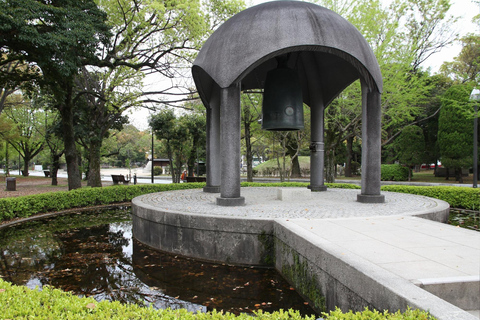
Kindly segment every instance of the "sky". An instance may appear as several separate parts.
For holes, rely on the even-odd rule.
[[[452,6],[449,12],[451,15],[460,17],[460,19],[455,27],[460,35],[467,35],[465,34],[479,31],[471,21],[474,16],[480,13],[480,8],[470,0],[451,0]],[[458,56],[462,46],[458,43],[456,43],[449,47],[442,49],[442,51],[431,56],[426,62],[424,66],[431,67],[433,73],[437,72],[444,61],[453,61],[454,57]],[[148,129],[148,119],[150,115],[149,111],[145,109],[132,110],[130,114],[129,113],[130,122],[140,130],[144,130]],[[251,6],[270,1],[271,0],[245,0],[245,2]],[[381,0],[386,2],[390,0]]]

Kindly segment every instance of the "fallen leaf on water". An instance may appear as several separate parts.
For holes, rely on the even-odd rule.
[[[260,307],[260,304],[255,304],[255,307]]]

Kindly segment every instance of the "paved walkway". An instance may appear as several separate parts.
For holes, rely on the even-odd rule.
[[[408,216],[398,216],[394,217],[383,217],[315,220],[291,220],[290,222],[321,239],[329,242],[339,247],[345,256],[360,257],[415,284],[420,286],[448,301],[479,317],[480,301],[480,233],[420,218]],[[462,291],[472,295],[476,295],[476,301],[466,301],[469,297],[460,297]],[[450,298],[449,294],[450,290],[457,291]],[[451,286],[447,291],[444,286]]]

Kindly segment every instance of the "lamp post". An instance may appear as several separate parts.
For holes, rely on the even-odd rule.
[[[474,100],[474,122],[473,145],[473,188],[477,188],[478,174],[478,116],[477,111],[478,105],[480,101],[480,90],[475,88],[471,91],[470,100]]]
[[[151,148],[151,152],[152,150],[151,157],[151,183],[154,184],[154,131],[152,126]]]

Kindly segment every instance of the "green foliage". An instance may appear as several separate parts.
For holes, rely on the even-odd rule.
[[[97,60],[96,52],[99,42],[106,42],[109,33],[108,28],[105,24],[106,14],[98,9],[93,0],[82,1],[68,0],[54,3],[42,1],[28,0],[16,1],[0,1],[0,34],[0,46],[8,53],[0,58],[1,65],[3,60],[22,60],[37,64],[42,69],[44,80],[59,82],[63,79],[70,78],[77,73],[79,66],[88,61],[93,61]]]
[[[474,111],[469,102],[469,96],[472,89],[472,85],[454,85],[445,92],[442,103],[442,108],[440,112],[438,132],[438,141],[440,148],[441,160],[443,165],[448,168],[456,169],[467,168],[472,165],[473,145],[473,121],[470,121],[470,113]]]
[[[448,202],[452,208],[461,208],[475,210],[480,210],[480,189],[469,188],[465,187],[445,186],[411,186],[407,185],[403,186],[397,185],[390,185],[388,186],[382,186],[380,190],[386,191],[406,193],[426,196],[439,199]]]
[[[155,176],[160,175],[164,172],[163,171],[162,167],[160,167],[156,166],[155,168],[154,166],[153,172],[154,170],[154,174]]]
[[[73,208],[85,207],[115,203],[119,203],[131,201],[135,197],[148,193],[186,189],[200,188],[204,186],[204,183],[187,183],[183,184],[171,184],[137,185],[129,186],[121,185],[102,188],[83,188],[65,192],[55,192],[12,198],[4,198],[0,199],[0,220],[6,220],[19,217],[23,218],[36,214],[41,213],[58,211]]]
[[[381,180],[384,181],[404,181],[408,180],[409,174],[409,168],[398,164],[393,164],[389,165],[385,164],[386,165],[381,165]]]
[[[270,183],[248,182],[242,182],[241,185],[243,187],[302,187],[306,188],[311,183],[303,182],[288,182]],[[354,189],[360,189],[360,186],[354,184],[342,183],[326,183],[325,185],[329,188],[333,188]]]
[[[376,310],[372,311],[367,308],[362,312],[356,312],[350,311],[347,313],[343,313],[338,307],[337,309],[328,313],[324,313],[323,316],[326,316],[325,320],[363,320],[361,319],[375,320],[432,320],[436,319],[427,312],[419,310],[414,310],[409,308],[402,314],[399,310],[395,313],[391,313],[388,311],[380,312]]]
[[[118,302],[111,302],[106,300],[99,302],[92,298],[82,298],[66,292],[47,286],[43,287],[42,291],[29,289],[25,287],[13,285],[0,279],[0,304],[2,308],[2,318],[9,319],[83,319],[164,319],[183,319],[187,320],[194,319],[202,320],[213,319],[223,320],[234,319],[252,319],[251,315],[243,314],[236,316],[230,313],[225,313],[214,311],[206,313],[193,313],[183,309],[172,310],[168,309],[161,309],[157,310],[140,306],[135,304],[122,304]],[[344,314],[338,309],[325,315],[327,320],[354,320],[358,319],[397,320],[434,320],[434,318],[424,311],[408,309],[405,313],[397,312],[393,314],[387,311],[381,312],[367,310],[355,313],[351,312]],[[290,310],[286,311],[281,310],[273,313],[267,313],[259,312],[254,315],[256,319],[270,320],[303,319],[314,320],[315,316],[303,317],[296,311]]]
[[[422,129],[418,126],[413,125],[405,128],[397,138],[394,143],[396,152],[398,156],[400,163],[409,166],[420,164],[424,162],[425,154],[425,140],[424,135]]]

